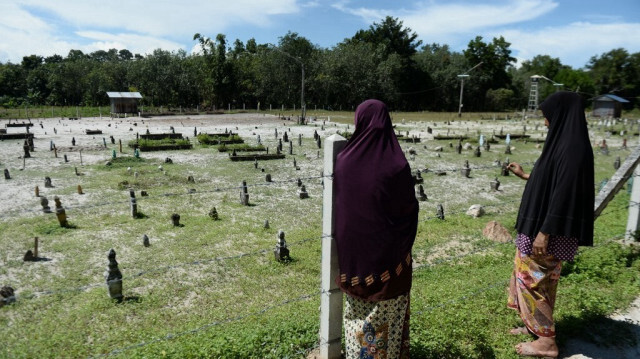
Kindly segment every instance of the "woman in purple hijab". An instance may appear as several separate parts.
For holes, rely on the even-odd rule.
[[[411,170],[395,135],[386,105],[378,100],[368,100],[359,105],[355,113],[355,131],[343,151],[338,155],[335,170],[336,211],[335,230],[340,272],[337,282],[342,291],[347,294],[344,321],[347,358],[373,358],[385,352],[387,358],[404,358],[409,356],[409,295],[412,277],[412,265],[411,250],[416,234],[419,207],[415,195]]]

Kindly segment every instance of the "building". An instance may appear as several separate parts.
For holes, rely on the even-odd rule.
[[[110,112],[113,114],[124,114],[129,113],[138,114],[138,102],[143,96],[138,92],[106,92],[110,100],[110,105],[111,107]]]
[[[608,117],[619,118],[621,117],[622,105],[624,103],[629,103],[626,99],[620,97],[612,94],[605,94],[593,98],[593,105],[592,116],[597,117]]]

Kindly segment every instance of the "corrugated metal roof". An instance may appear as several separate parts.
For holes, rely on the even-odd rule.
[[[134,98],[141,99],[142,95],[138,92],[107,92],[108,97],[111,98]]]
[[[605,100],[605,101],[607,100],[602,98],[606,98],[622,103],[628,103],[629,101],[625,99],[615,95],[611,94],[606,94],[594,98],[593,100],[596,101],[601,100]]]

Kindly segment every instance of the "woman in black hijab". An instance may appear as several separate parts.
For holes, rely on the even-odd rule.
[[[519,355],[555,358],[559,354],[555,339],[555,328],[553,315],[557,286],[563,260],[572,261],[579,246],[591,246],[593,242],[594,170],[592,149],[589,138],[582,99],[578,94],[567,92],[556,92],[539,105],[549,129],[543,150],[530,174],[526,174],[518,163],[509,163],[510,170],[519,177],[528,181],[525,187],[516,224],[517,233],[515,265],[509,288],[508,307],[518,310],[525,327],[511,329],[512,334],[532,334],[538,337],[535,341],[519,343],[515,348]]]

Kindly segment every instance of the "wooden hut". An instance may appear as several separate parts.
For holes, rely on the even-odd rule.
[[[629,103],[626,99],[620,97],[612,94],[605,94],[593,98],[593,107],[592,116],[597,117],[608,117],[619,118],[621,117],[622,105],[624,103]]]
[[[129,113],[138,114],[138,102],[143,96],[138,92],[106,92],[110,100],[111,108],[110,112],[113,114],[124,114]]]

